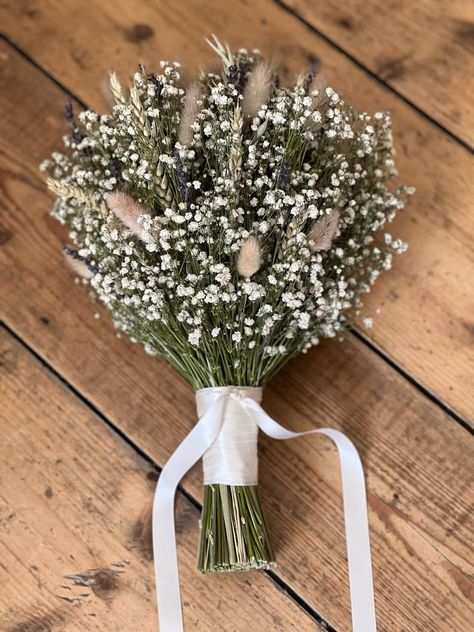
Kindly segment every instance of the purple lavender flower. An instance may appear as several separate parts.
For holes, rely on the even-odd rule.
[[[311,84],[315,77],[318,72],[318,65],[315,61],[311,65],[310,69],[306,78],[305,77],[304,88],[307,94],[311,85]]]
[[[120,162],[121,161],[115,160],[111,163],[110,168],[110,170],[112,175],[116,180],[119,185],[123,185],[124,181],[122,174],[122,166]]]
[[[72,100],[70,99],[66,102],[65,109],[65,116],[67,121],[72,125],[74,121],[74,116]]]
[[[230,65],[228,71],[227,79],[228,83],[236,85],[235,84],[237,83],[239,76],[239,68],[235,65]]]
[[[161,96],[163,89],[163,85],[159,79],[153,74],[152,74],[148,77],[152,84],[153,83],[155,87],[155,98],[158,104],[159,104],[161,100]]]
[[[71,126],[72,131],[71,136],[73,141],[78,144],[85,138],[85,134],[79,129],[75,122],[74,115],[73,104],[70,98],[65,105],[65,117],[68,122]]]
[[[98,267],[92,263],[89,259],[80,255],[77,249],[73,248],[64,242],[61,242],[64,253],[73,259],[83,262],[91,272],[95,274],[99,271]]]
[[[81,143],[84,138],[85,138],[85,134],[76,126],[74,126],[73,129],[72,133],[72,137],[73,141],[77,144]]]
[[[184,172],[184,168],[182,160],[178,152],[175,152],[175,168],[178,185],[182,199],[187,203],[188,201],[188,191],[185,173]]]
[[[278,187],[283,190],[287,188],[289,176],[291,171],[291,169],[289,165],[284,158],[280,167],[278,183]]]

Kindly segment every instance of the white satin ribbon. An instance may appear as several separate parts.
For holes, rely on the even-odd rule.
[[[253,415],[255,422],[262,432],[275,439],[286,440],[310,434],[322,434],[328,437],[335,443],[339,455],[341,472],[351,598],[353,632],[376,632],[376,624],[366,494],[363,470],[358,452],[350,440],[339,431],[324,428],[298,433],[287,430],[270,417],[252,397],[246,396],[244,388],[231,386],[201,390],[212,393],[212,397],[206,397],[209,406],[198,422],[172,455],[163,468],[158,481],[153,504],[153,545],[157,599],[161,632],[183,632],[183,625],[177,556],[174,516],[174,496],[180,481],[189,469],[197,462],[216,440],[222,427],[227,400],[232,393],[242,407]]]
[[[258,426],[255,421],[254,416],[250,411],[243,410],[239,398],[244,394],[259,404],[262,398],[262,388],[241,388],[233,391],[226,400],[225,413],[220,432],[214,442],[203,456],[203,481],[205,485],[214,484],[222,484],[232,486],[255,486],[258,482]],[[197,411],[199,419],[208,410],[222,390],[219,386],[198,390],[196,396]]]

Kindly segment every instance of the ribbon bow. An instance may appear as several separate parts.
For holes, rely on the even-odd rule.
[[[245,396],[245,389],[231,386],[201,390],[213,392],[213,401],[194,427],[165,464],[159,478],[153,504],[153,545],[157,599],[161,632],[183,632],[183,625],[176,544],[174,513],[174,500],[177,487],[185,474],[203,455],[217,438],[223,424],[226,402],[232,394],[253,418],[262,432],[274,439],[287,440],[310,434],[323,434],[333,441],[338,450],[341,472],[351,600],[353,632],[376,632],[376,624],[366,494],[363,468],[358,452],[350,440],[341,432],[329,428],[316,429],[298,433],[287,430],[270,417],[254,399]]]

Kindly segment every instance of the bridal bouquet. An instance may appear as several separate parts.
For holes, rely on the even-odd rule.
[[[405,244],[382,230],[403,206],[408,187],[389,189],[388,183],[396,173],[389,114],[359,114],[313,70],[299,76],[292,86],[281,85],[277,69],[266,63],[258,51],[240,50],[234,54],[216,40],[211,44],[219,60],[216,68],[185,84],[178,63],[161,62],[160,74],[149,74],[141,67],[127,89],[113,73],[109,81],[114,104],[110,115],[86,111],[76,116],[70,104],[65,109],[71,132],[65,137],[66,154],[55,153],[43,166],[51,174],[48,183],[57,198],[52,214],[70,227],[70,242],[63,248],[68,261],[110,311],[115,325],[152,354],[160,355],[201,394],[218,387],[241,388],[245,396],[260,401],[260,390],[290,358],[317,345],[321,338],[336,338],[360,313],[363,298],[382,271],[390,268],[393,254],[405,251]],[[275,561],[257,489],[257,426],[229,401],[221,433],[204,456],[204,494],[198,567],[203,571],[227,571],[266,567]]]

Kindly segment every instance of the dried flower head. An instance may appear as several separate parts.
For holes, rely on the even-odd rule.
[[[334,238],[339,228],[340,214],[337,209],[333,209],[314,222],[308,235],[308,243],[312,252],[321,251],[326,251],[330,249]]]
[[[262,261],[261,260],[261,252],[258,240],[255,236],[250,236],[243,244],[238,255],[237,266],[238,273],[243,277],[249,278],[255,274],[260,269]]]
[[[248,118],[254,118],[258,113],[263,105],[268,103],[270,96],[272,81],[272,72],[269,66],[263,62],[258,62],[249,74],[243,93],[242,107],[243,115]]]
[[[108,208],[130,231],[134,235],[147,244],[150,240],[150,235],[139,222],[139,218],[147,214],[145,209],[128,194],[121,192],[114,192],[105,194],[105,201]]]

